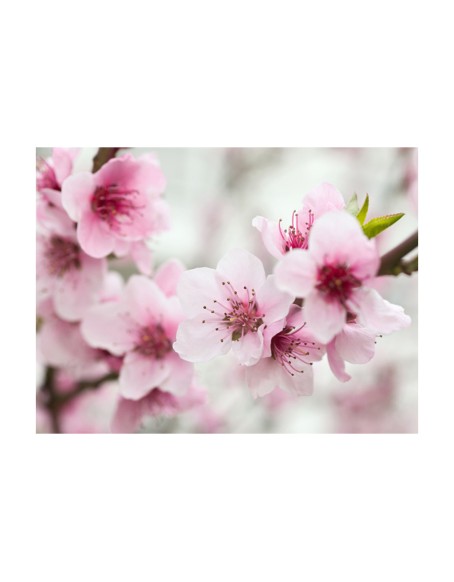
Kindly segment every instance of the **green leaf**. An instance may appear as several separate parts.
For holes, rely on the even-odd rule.
[[[358,203],[357,194],[355,193],[350,199],[346,206],[346,210],[351,214],[356,217],[359,211],[359,207]]]
[[[370,221],[363,226],[363,231],[369,239],[373,238],[392,225],[405,215],[403,213],[396,213],[398,214],[393,214],[379,217],[371,219]]]
[[[357,218],[361,225],[363,225],[368,211],[369,205],[369,197],[367,194],[364,202],[361,208],[357,214]]]

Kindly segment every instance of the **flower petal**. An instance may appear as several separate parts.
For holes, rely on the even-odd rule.
[[[256,216],[252,221],[252,226],[256,228],[261,234],[263,243],[270,254],[277,259],[281,258],[285,254],[284,247],[284,242],[280,233],[278,224],[261,216]]]
[[[138,400],[142,398],[154,388],[160,387],[161,383],[169,376],[171,369],[166,359],[157,359],[142,355],[133,351],[126,354],[119,376],[120,392],[123,397],[134,400]]]
[[[276,283],[279,288],[292,294],[298,297],[306,297],[312,290],[316,282],[317,273],[316,269],[316,265],[310,254],[306,251],[296,249],[285,255],[275,267]]]
[[[177,332],[176,341],[173,345],[174,350],[185,360],[191,362],[198,362],[207,361],[217,356],[225,354],[229,351],[232,342],[230,333],[226,333],[227,329],[219,327],[217,332],[216,330],[217,323],[206,320],[205,324],[202,323],[202,314],[192,319],[184,321],[180,324]]]
[[[130,317],[125,308],[123,302],[116,302],[112,301],[95,306],[88,310],[81,324],[81,332],[86,341],[93,347],[105,349],[115,355],[121,356],[134,347],[137,330],[137,325]]]
[[[235,249],[230,251],[219,261],[216,270],[225,281],[230,281],[234,288],[239,292],[246,286],[249,290],[252,289],[258,290],[264,284],[266,277],[264,268],[262,262],[254,254],[242,249]]]
[[[187,392],[193,379],[194,373],[194,369],[192,364],[186,361],[183,361],[173,350],[166,358],[170,368],[170,373],[167,379],[161,383],[160,388],[161,390],[172,393],[176,396],[182,396]]]
[[[342,359],[355,364],[363,364],[368,362],[374,356],[375,350],[375,340],[376,334],[365,328],[356,324],[347,324],[340,333],[335,337],[335,346],[337,352]]]
[[[263,286],[258,289],[256,293],[257,304],[261,313],[263,313],[262,317],[266,324],[269,324],[284,317],[288,314],[290,307],[294,300],[294,296],[284,291],[279,290],[276,285],[276,275],[272,275],[267,277],[266,281]]]
[[[363,232],[358,220],[345,211],[334,211],[324,215],[314,223],[309,240],[309,252],[319,266],[327,264],[345,264],[351,267],[354,275],[361,280],[376,275],[380,261],[375,241],[369,240]]]
[[[366,327],[378,333],[389,333],[403,329],[411,324],[411,318],[404,313],[404,309],[400,306],[391,303],[382,298],[376,290],[362,287],[355,292],[350,301],[353,307],[353,311],[357,311],[359,321]]]
[[[191,318],[204,311],[203,306],[212,306],[214,300],[223,297],[224,293],[215,270],[208,268],[197,268],[184,272],[181,276],[177,288],[179,298],[185,315]]]
[[[346,317],[346,312],[342,305],[336,301],[327,301],[319,292],[313,292],[305,299],[304,308],[305,317],[309,328],[312,333],[317,340],[324,344],[328,343],[333,337],[341,331],[345,323]]]
[[[77,229],[77,237],[80,245],[87,254],[95,258],[100,258],[105,257],[111,253],[114,249],[115,243],[115,239],[105,227],[103,222],[98,219],[94,213],[87,211],[81,216]]]
[[[345,207],[345,202],[342,195],[332,184],[324,182],[317,186],[304,197],[303,202],[303,208],[311,211],[317,219],[326,213],[337,209],[340,210]]]
[[[255,332],[250,332],[238,340],[232,342],[232,350],[241,365],[252,366],[258,362],[263,352],[263,336],[260,328]]]
[[[185,268],[182,262],[177,259],[170,259],[161,265],[156,272],[154,278],[155,283],[156,283],[167,297],[176,295],[178,282],[181,276],[185,271]]]
[[[92,174],[88,172],[82,172],[68,177],[62,185],[61,201],[64,208],[73,221],[79,221],[84,213],[90,209],[90,204],[92,195],[95,189],[95,182]]]
[[[129,279],[125,288],[124,297],[125,302],[133,319],[142,326],[147,325],[155,321],[160,321],[165,320],[168,312],[167,299],[155,282],[142,275],[132,275]]]
[[[335,342],[333,341],[328,344],[327,348],[327,352],[328,362],[331,369],[333,373],[338,380],[342,382],[346,382],[350,380],[351,376],[345,372],[345,364],[343,360],[336,351]]]

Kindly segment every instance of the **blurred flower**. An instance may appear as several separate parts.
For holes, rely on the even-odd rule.
[[[96,300],[98,294],[102,288],[107,268],[106,261],[102,259],[96,259],[86,254],[78,245],[74,230],[69,234],[62,236],[51,233],[41,233],[37,235],[37,254],[36,265],[38,301],[50,296],[53,300],[56,312],[61,318],[71,321],[81,320],[86,311]]]
[[[134,275],[128,281],[121,297],[118,301],[111,301],[92,307],[86,315],[82,323],[82,333],[91,346],[104,349],[117,356],[125,355],[119,378],[121,396],[138,401],[156,387],[177,395],[183,395],[191,383],[193,372],[192,365],[182,360],[172,349],[172,344],[175,339],[177,327],[182,318],[181,310],[178,299],[174,296],[167,297],[156,283],[140,275]]]

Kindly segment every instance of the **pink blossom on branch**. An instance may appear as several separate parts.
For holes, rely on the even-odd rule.
[[[276,287],[273,276],[266,277],[262,262],[252,254],[244,250],[234,250],[227,253],[219,262],[216,269],[198,268],[185,272],[181,277],[178,289],[178,294],[185,314],[188,318],[180,324],[174,349],[184,359],[191,362],[201,362],[226,353],[232,349],[240,364],[251,365],[256,364],[262,355],[264,344],[263,332],[266,327],[284,318],[287,314],[294,297]]]
[[[63,206],[69,215],[77,224],[77,234],[81,247],[91,256],[98,258],[103,257],[117,250],[121,254],[124,250],[125,243],[141,241],[150,236],[168,228],[169,214],[167,203],[160,198],[167,182],[154,156],[147,154],[136,159],[130,153],[110,160],[96,173],[83,172],[68,178],[63,184],[62,195]]]
[[[327,212],[345,207],[345,202],[340,192],[332,185],[328,183],[322,183],[306,195],[301,210],[293,212],[290,225],[285,229],[282,219],[277,223],[260,216],[254,217],[252,224],[261,234],[263,242],[269,253],[276,258],[280,258],[293,249],[307,249],[310,232],[315,220]]]
[[[264,345],[263,356],[257,364],[246,368],[246,381],[254,396],[264,396],[277,388],[294,395],[311,395],[313,390],[313,380],[312,363],[321,359],[325,352],[324,346],[316,341],[308,328],[304,319],[304,311],[296,305],[292,305],[283,325],[279,322],[270,325],[264,331]]]
[[[37,158],[36,176],[36,189],[38,194],[37,203],[37,219],[38,225],[51,230],[59,234],[66,234],[73,225],[62,205],[61,194],[62,185],[65,179],[72,173],[74,160],[79,150],[76,148],[67,149],[61,148],[54,148],[51,157],[45,160],[42,158]]]
[[[140,400],[155,387],[178,396],[183,395],[191,384],[193,373],[192,365],[182,360],[172,348],[178,325],[182,318],[179,302],[175,296],[167,297],[155,282],[139,275],[134,275],[128,280],[123,294],[119,301],[110,301],[91,308],[82,322],[82,334],[91,346],[104,349],[117,356],[124,356],[123,364],[119,375],[120,393],[125,398]]]
[[[373,289],[366,285],[376,275],[380,261],[375,242],[365,236],[357,219],[346,212],[334,211],[323,215],[313,226],[307,251],[297,249],[283,257],[275,269],[277,286],[282,289],[304,299],[305,315],[309,327],[317,339],[323,343],[328,343],[343,329],[349,313],[354,315],[359,323],[373,331],[388,333],[402,328],[410,319],[399,306],[393,305],[385,300]]]
[[[37,251],[36,268],[38,301],[48,297],[52,298],[57,315],[63,319],[70,321],[80,321],[88,308],[96,302],[97,298],[103,287],[107,268],[105,259],[96,259],[86,254],[80,247],[76,239],[75,232],[73,229],[69,234],[62,236],[53,233],[37,234]]]

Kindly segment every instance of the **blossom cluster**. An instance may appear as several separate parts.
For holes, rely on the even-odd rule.
[[[197,381],[193,365],[232,352],[245,377],[245,384],[256,398],[279,389],[294,395],[310,395],[314,388],[314,365],[326,356],[334,376],[343,383],[350,379],[344,363],[365,364],[374,356],[377,338],[408,326],[411,320],[401,307],[384,300],[374,287],[380,260],[375,240],[367,235],[357,212],[347,206],[339,190],[325,182],[306,195],[287,222],[256,216],[251,223],[259,232],[265,248],[276,261],[273,273],[267,273],[260,259],[245,249],[231,249],[218,263],[215,269],[203,267],[187,270],[178,258],[170,259],[154,271],[149,241],[170,227],[170,211],[163,196],[167,182],[155,156],[149,154],[136,158],[127,153],[111,159],[94,173],[73,171],[79,150],[56,148],[49,159],[37,161],[37,280],[38,358],[42,365],[57,372],[52,386],[44,380],[41,387],[42,407],[60,410],[62,423],[75,398],[87,386],[107,394],[105,405],[109,413],[107,430],[122,432],[135,431],[146,416],[173,415],[196,408],[208,414],[206,394]],[[131,275],[127,281],[110,265],[112,257],[131,258],[140,274]]]

